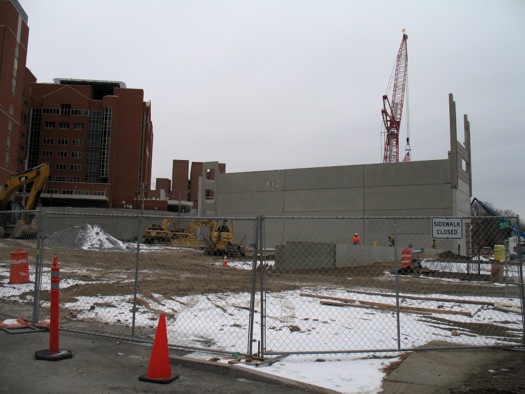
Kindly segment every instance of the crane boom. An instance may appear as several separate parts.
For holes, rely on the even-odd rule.
[[[408,61],[407,46],[407,42],[408,36],[403,32],[403,38],[397,56],[392,97],[390,101],[387,95],[383,95],[383,109],[381,110],[383,121],[386,131],[383,161],[385,163],[395,163],[399,162],[399,134],[402,116],[406,85]]]

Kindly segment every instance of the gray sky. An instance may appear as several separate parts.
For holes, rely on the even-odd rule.
[[[382,162],[381,107],[404,30],[408,35],[408,85],[400,141],[400,157],[404,155],[406,135],[409,129],[413,160],[445,159],[450,148],[449,137],[448,93],[453,93],[457,105],[459,140],[463,141],[463,114],[468,114],[471,125],[473,168],[473,196],[500,209],[511,209],[525,219],[525,114],[525,0],[449,0],[431,1],[409,0],[302,0],[192,0],[19,0],[29,16],[30,33],[27,64],[40,82],[50,82],[57,77],[124,81],[131,88],[144,88],[146,102],[151,100],[154,132],[153,184],[156,178],[171,178],[172,159],[225,162],[228,172],[236,172],[376,163]]]

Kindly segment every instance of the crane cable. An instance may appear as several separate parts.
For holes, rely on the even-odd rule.
[[[411,156],[410,135],[410,112],[409,107],[410,109],[409,102],[409,78],[408,71],[407,69],[406,86],[406,96],[405,101],[406,99],[406,122],[407,136],[406,140],[405,157],[406,158],[408,154],[409,160],[406,161],[411,161]]]

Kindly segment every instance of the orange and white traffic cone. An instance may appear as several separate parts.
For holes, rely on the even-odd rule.
[[[178,377],[178,374],[172,374],[168,346],[166,324],[165,314],[161,314],[153,346],[148,369],[146,374],[140,376],[139,380],[147,382],[160,383],[165,384],[170,383]]]
[[[224,254],[224,257],[222,265],[224,267],[228,267],[227,254]]]

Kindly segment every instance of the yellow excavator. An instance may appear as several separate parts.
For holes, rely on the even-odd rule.
[[[146,230],[144,231],[143,238],[143,242],[148,244],[155,243],[169,243],[173,238],[177,232],[180,232],[178,220],[174,218],[166,218],[162,220],[161,225],[154,224]]]
[[[28,170],[11,175],[6,183],[0,191],[0,237],[23,238],[28,238],[36,236],[37,232],[37,226],[34,220],[34,213],[32,212],[35,208],[41,193],[49,176],[50,170],[50,165],[46,162]],[[24,186],[31,183],[31,189],[24,204],[12,200],[13,195]]]

